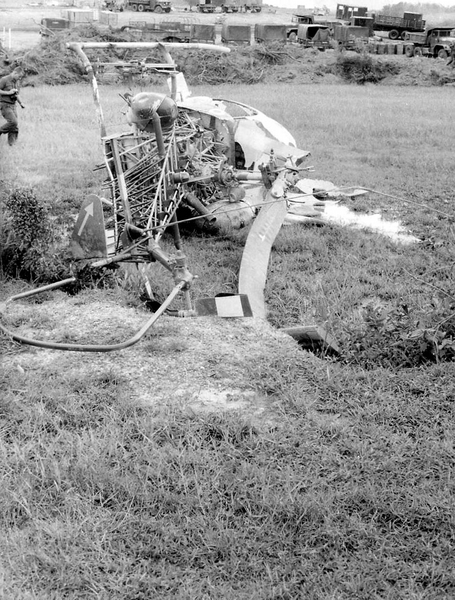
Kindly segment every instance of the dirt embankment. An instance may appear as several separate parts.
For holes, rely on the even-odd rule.
[[[274,44],[266,46],[257,44],[252,46],[233,46],[229,55],[216,55],[212,53],[173,52],[173,56],[191,85],[201,84],[238,83],[248,84],[277,82],[303,84],[348,82],[414,86],[453,85],[455,81],[455,71],[445,60],[420,57],[409,58],[404,55],[340,53],[334,50],[321,51],[303,48],[297,44]],[[217,44],[221,39],[222,23],[247,25],[262,24],[291,24],[293,10],[280,9],[273,12],[266,10],[254,15],[242,13],[232,15],[216,14],[204,14],[176,9],[171,14],[137,13],[129,11],[108,14],[112,25],[108,28],[99,25],[99,21],[81,26],[62,33],[43,43],[39,34],[41,18],[63,18],[69,7],[59,6],[24,6],[12,9],[7,0],[0,0],[0,14],[5,31],[12,30],[12,47],[9,52],[11,60],[22,60],[27,70],[26,85],[56,85],[84,81],[86,75],[77,58],[66,48],[65,43],[71,40],[110,41],[139,41],[138,31],[126,30],[132,22],[139,22],[148,27],[172,21],[188,24],[215,24]],[[122,68],[106,69],[106,78],[99,74],[100,83],[119,83],[123,78]],[[134,58],[130,52],[128,56],[118,53],[114,54],[105,53],[100,60],[115,61]],[[8,71],[10,65],[5,65],[3,70]]]
[[[446,60],[417,57],[409,58],[403,55],[376,55],[368,53],[344,52],[329,50],[322,52],[290,44],[284,45],[275,43],[267,46],[258,44],[253,46],[233,47],[231,53],[221,55],[206,51],[173,50],[173,57],[190,85],[207,84],[240,83],[245,84],[282,82],[292,84],[345,83],[417,86],[455,85],[455,69],[448,65]],[[27,75],[24,85],[58,85],[85,81],[87,76],[77,56],[66,48],[67,41],[83,40],[116,42],[134,41],[134,34],[127,31],[102,31],[90,24],[58,35],[25,51],[11,52],[10,61],[19,60],[25,68]],[[97,52],[97,58],[102,62],[116,62],[117,66],[107,67],[97,74],[101,84],[121,82],[127,73],[118,64],[122,61],[142,60],[150,54],[150,50],[132,54],[130,50]],[[139,67],[135,71],[138,76],[154,78]],[[11,65],[4,65],[5,73]]]

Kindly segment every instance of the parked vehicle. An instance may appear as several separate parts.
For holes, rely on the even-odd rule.
[[[337,4],[336,11],[336,18],[337,20],[350,22],[352,18],[362,16],[367,16],[368,11],[367,7],[352,6],[352,5]]]
[[[292,16],[292,24],[287,26],[287,40],[290,42],[296,42],[298,37],[298,29],[300,25],[317,25],[326,26],[333,30],[334,25],[338,23],[338,21],[328,20],[325,16],[321,15],[316,16],[312,11],[301,8],[298,12]]]
[[[373,15],[373,29],[376,31],[388,31],[388,37],[393,40],[399,39],[400,38],[404,40],[407,32],[424,32],[426,23],[421,13],[405,12],[403,17],[389,16],[381,14]]]
[[[104,10],[115,12],[121,12],[124,10],[125,6],[124,0],[104,0],[101,7],[103,11]]]
[[[202,13],[214,13],[218,9],[225,13],[235,13],[240,12],[241,5],[239,0],[200,0],[197,6],[197,10]]]
[[[199,0],[197,7],[198,12],[205,13],[214,13],[217,7],[211,0]]]
[[[256,24],[254,30],[254,37],[256,42],[259,43],[281,42],[285,43],[287,39],[286,25],[270,24]]]
[[[40,35],[43,37],[48,37],[55,34],[59,32],[71,28],[71,22],[69,19],[57,18],[42,18],[40,25]]]
[[[121,27],[121,31],[135,33],[137,38],[143,41],[179,42],[189,42],[191,38],[191,32],[192,24],[188,22],[178,22],[164,20],[158,23],[142,21],[130,21],[129,24]]]
[[[405,33],[409,31],[414,32],[421,32],[425,31],[425,22],[421,13],[409,12],[404,12],[403,17],[391,16],[384,14],[380,14],[370,13],[367,7],[358,7],[349,5],[337,4],[336,13],[336,18],[343,21],[352,26],[365,26],[369,23],[362,23],[358,21],[362,18],[372,18],[373,30],[379,32],[383,31],[387,32],[390,39],[395,40],[400,38],[404,40]]]
[[[243,11],[246,12],[250,11],[252,13],[257,13],[261,12],[262,8],[262,0],[246,0],[243,4]]]
[[[430,56],[445,59],[450,55],[452,46],[455,44],[455,27],[438,27],[427,30],[425,33],[416,33],[408,32],[405,37],[405,53],[407,57],[418,56]]]
[[[225,0],[221,5],[221,11],[224,13],[237,13],[241,11],[241,4],[236,0]]]
[[[230,44],[245,45],[251,43],[251,26],[246,24],[245,25],[241,24],[236,25],[236,24],[223,23],[222,27],[221,38],[223,44]]]
[[[368,34],[370,37],[374,36],[374,18],[370,16],[361,15],[363,16],[358,16],[352,17],[350,21],[343,24],[352,27],[358,27],[367,28],[369,33]]]
[[[361,26],[356,26],[339,24],[335,26],[333,34],[333,40],[336,46],[337,46],[341,49],[348,50],[357,50],[362,44],[366,44],[370,35],[370,30],[368,26],[363,27]]]
[[[160,13],[167,13],[171,11],[171,5],[170,0],[128,0],[126,5],[126,9],[139,12],[144,12],[146,11]]]
[[[324,25],[316,24],[301,24],[298,28],[297,41],[304,47],[316,48],[323,51],[328,48],[332,47],[329,27]]]

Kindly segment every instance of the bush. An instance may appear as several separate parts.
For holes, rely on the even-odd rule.
[[[68,272],[68,262],[61,250],[57,248],[57,239],[47,207],[36,196],[31,188],[22,187],[11,191],[4,204],[2,223],[0,227],[0,239],[1,245],[0,264],[2,272],[7,276],[18,277],[38,282],[52,283],[66,277]]]
[[[440,299],[434,298],[430,306],[425,307],[425,311],[411,310],[406,304],[388,308],[380,304],[370,303],[363,308],[363,323],[345,334],[343,356],[347,363],[360,365],[368,369],[383,367],[391,369],[402,368],[410,368],[433,362],[455,361],[455,323],[454,302],[449,298]]]
[[[336,63],[336,73],[349,83],[363,84],[368,83],[378,83],[387,76],[392,74],[396,75],[399,71],[399,66],[388,61],[384,61],[374,60],[372,56],[365,53],[358,54],[352,53],[343,53],[338,56]]]

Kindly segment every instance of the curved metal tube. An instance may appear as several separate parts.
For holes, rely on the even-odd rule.
[[[96,108],[101,137],[106,136],[106,128],[104,120],[104,117],[100,101],[98,86],[95,74],[91,62],[82,50],[80,43],[68,43],[67,47],[75,52],[81,61],[91,82],[94,101]]]
[[[55,289],[63,286],[77,281],[76,277],[71,277],[64,280],[43,286],[42,287],[26,291],[10,297],[5,304],[14,301],[34,295],[43,292]]]
[[[165,311],[181,290],[187,285],[187,281],[181,281],[173,289],[169,295],[160,307],[135,335],[123,342],[112,344],[102,344],[98,345],[94,344],[75,344],[56,342],[50,342],[29,338],[13,333],[0,324],[0,329],[15,341],[37,347],[67,351],[86,352],[110,352],[125,349],[137,343],[145,334]],[[11,297],[8,302],[63,285],[75,280],[73,278],[57,284],[54,284]]]
[[[191,42],[187,43],[175,42],[70,42],[66,44],[68,48],[77,51],[76,48],[82,49],[93,48],[142,48],[151,49],[156,48],[193,49],[201,49],[223,53],[230,53],[229,47],[212,44]]]

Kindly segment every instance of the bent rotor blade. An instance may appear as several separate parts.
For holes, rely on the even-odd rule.
[[[266,204],[262,207],[251,228],[245,246],[242,258],[239,275],[239,293],[248,295],[253,317],[265,319],[266,315],[264,292],[271,248],[287,214],[287,203],[282,197],[283,193],[282,182],[278,179],[267,195]]]

